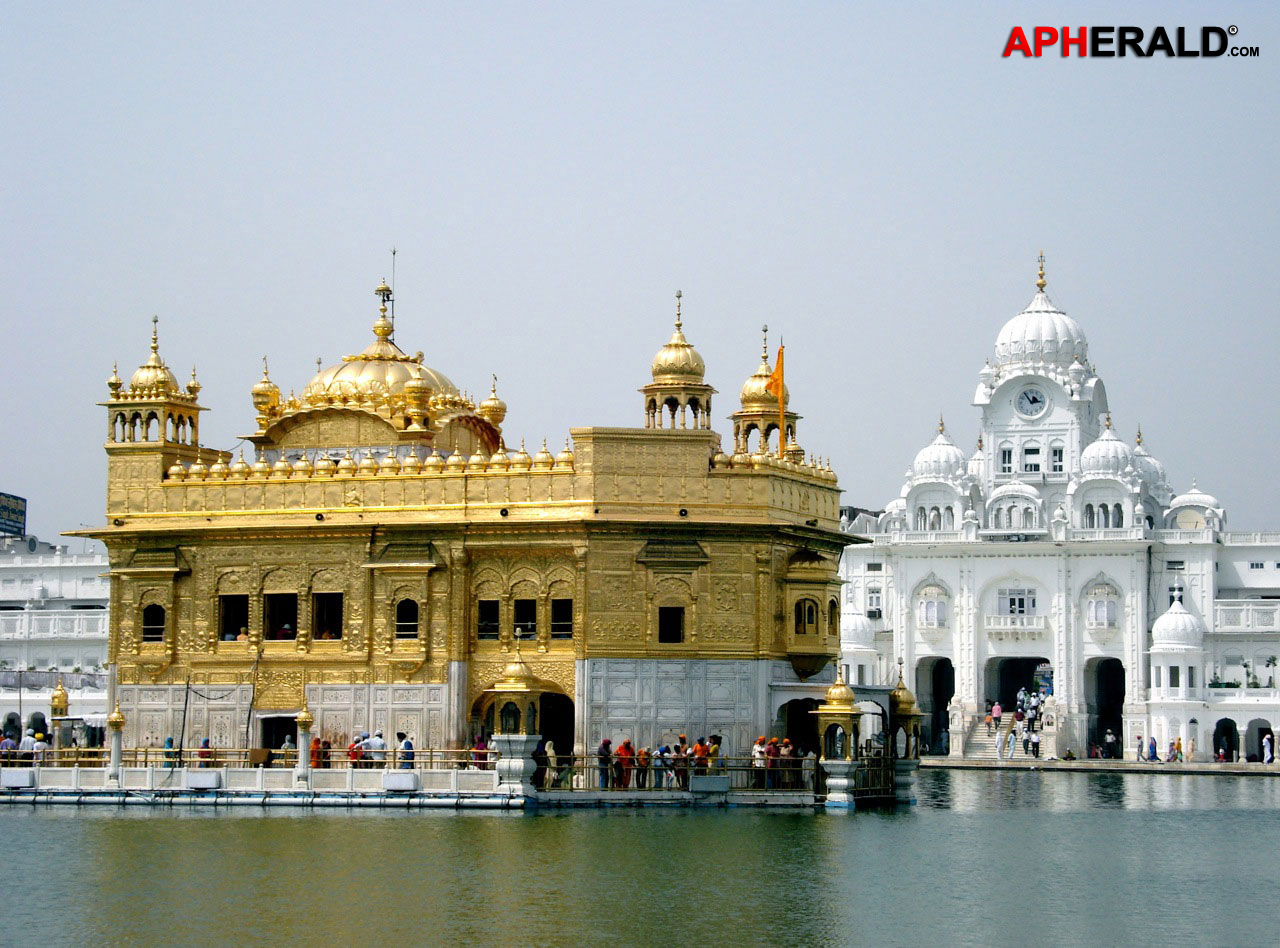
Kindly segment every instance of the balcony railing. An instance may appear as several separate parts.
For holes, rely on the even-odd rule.
[[[1161,542],[1212,542],[1214,538],[1214,531],[1207,529],[1192,530],[1182,529],[1162,529],[1154,531],[1154,539]]]
[[[1280,544],[1280,531],[1266,531],[1262,532],[1223,532],[1222,537],[1224,543],[1238,545],[1265,545]]]
[[[1016,641],[1042,638],[1047,628],[1046,617],[1037,615],[985,615],[984,624],[989,636],[995,639]]]
[[[1256,600],[1216,600],[1215,605],[1215,615],[1214,632],[1280,632],[1280,602]]]
[[[1119,528],[1072,528],[1067,530],[1067,539],[1079,541],[1132,540],[1143,540],[1145,535],[1145,529],[1141,527],[1123,527]]]

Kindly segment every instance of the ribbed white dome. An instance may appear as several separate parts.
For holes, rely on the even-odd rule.
[[[995,350],[997,364],[1042,361],[1068,368],[1077,358],[1083,363],[1087,358],[1087,339],[1076,321],[1054,306],[1045,293],[1040,290],[1025,310],[1007,322],[998,334]]]
[[[958,477],[965,471],[967,460],[963,452],[940,430],[936,438],[918,453],[913,463],[913,474],[918,477],[932,477],[945,478]]]
[[[1085,448],[1081,455],[1080,464],[1083,476],[1120,476],[1133,460],[1133,451],[1107,427],[1099,438]]]
[[[1166,472],[1162,463],[1152,455],[1139,443],[1133,450],[1133,464],[1143,481],[1153,488],[1164,483],[1166,479]]]
[[[1164,614],[1157,618],[1152,626],[1153,650],[1164,648],[1173,649],[1201,648],[1206,630],[1203,622],[1184,607],[1181,601],[1175,601]]]
[[[967,471],[969,476],[977,479],[985,478],[986,462],[986,457],[985,452],[980,446],[969,459],[967,463]]]
[[[1193,480],[1192,489],[1186,493],[1176,496],[1170,504],[1170,509],[1185,506],[1200,506],[1210,508],[1215,508],[1219,506],[1219,501],[1214,497],[1199,490],[1195,481]]]
[[[844,617],[841,624],[841,646],[874,648],[874,628],[870,619],[862,613],[854,613],[853,615]]]

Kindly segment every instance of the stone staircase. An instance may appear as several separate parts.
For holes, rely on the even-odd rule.
[[[964,759],[997,760],[996,745],[997,738],[1007,741],[1007,736],[1014,723],[1011,715],[1005,715],[1001,722],[1000,732],[998,738],[994,727],[991,735],[987,734],[985,725],[982,717],[975,717],[969,737],[965,745]],[[1023,756],[1021,742],[1016,742],[1014,760]]]

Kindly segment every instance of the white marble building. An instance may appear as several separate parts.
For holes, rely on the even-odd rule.
[[[847,508],[844,528],[874,541],[846,548],[841,567],[844,589],[842,660],[853,684],[887,682],[899,655],[915,673],[911,684],[928,719],[932,749],[979,755],[989,752],[976,727],[991,700],[1010,697],[1036,675],[1052,679],[1056,725],[1048,752],[1078,754],[1111,726],[1131,758],[1139,735],[1156,737],[1162,754],[1177,737],[1203,761],[1218,745],[1243,755],[1258,752],[1262,734],[1280,721],[1280,669],[1280,533],[1232,533],[1218,501],[1195,486],[1176,494],[1163,466],[1144,446],[1139,429],[1131,445],[1112,424],[1105,386],[1089,360],[1088,342],[1079,324],[1049,301],[1041,269],[1035,296],[997,335],[994,355],[981,368],[973,402],[981,411],[980,438],[967,457],[938,422],[936,435],[907,470],[901,493],[881,511]]]
[[[50,696],[59,672],[65,676],[71,714],[98,719],[106,715],[105,665],[107,652],[109,586],[105,574],[109,568],[105,554],[71,554],[65,545],[49,544],[31,536],[0,538],[0,717],[6,730],[14,728],[20,717],[24,726],[31,724],[32,714],[50,714]],[[82,675],[94,675],[104,687],[86,687]]]

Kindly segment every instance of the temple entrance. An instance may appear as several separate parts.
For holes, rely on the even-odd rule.
[[[1088,740],[1104,747],[1104,736],[1108,729],[1112,730],[1122,751],[1124,742],[1122,710],[1126,692],[1124,665],[1118,658],[1094,658],[1085,663],[1085,696],[1088,719]]]
[[[35,734],[42,734],[49,735],[49,730],[45,715],[41,712],[33,712],[28,719],[27,727],[34,731]]]
[[[1244,750],[1247,760],[1254,761],[1263,761],[1263,750],[1262,746],[1263,738],[1267,735],[1273,735],[1270,723],[1264,719],[1253,719],[1248,724],[1245,735]],[[1274,755],[1274,736],[1272,737],[1273,746],[1271,751]]]
[[[922,740],[932,754],[947,754],[949,740],[947,707],[955,692],[955,669],[949,657],[924,658],[916,664],[915,690],[920,708],[927,715],[923,725]]]
[[[811,750],[816,754],[821,752],[816,716],[810,713],[818,707],[818,700],[810,698],[788,700],[779,710],[779,719],[783,737],[789,738],[798,756],[803,756]]]
[[[278,752],[287,735],[296,746],[297,741],[297,730],[295,717],[291,715],[264,717],[260,719],[261,735],[260,747]]]
[[[992,702],[999,700],[1002,706],[1011,714],[1016,705],[1017,693],[1022,687],[1030,691],[1042,686],[1046,680],[1050,682],[1049,689],[1051,694],[1051,667],[1047,658],[1039,657],[997,658],[989,659],[986,666],[985,685],[985,699]],[[1042,666],[1048,666],[1048,673]]]
[[[15,712],[10,712],[5,716],[2,731],[4,735],[14,739],[15,741],[20,740],[22,729],[20,716]]]
[[[1213,739],[1213,753],[1223,752],[1225,760],[1229,762],[1236,760],[1240,750],[1239,735],[1234,720],[1223,718],[1216,723]]]
[[[545,740],[554,744],[555,753],[559,756],[574,754],[574,737],[575,713],[573,700],[564,695],[552,693],[544,693],[540,699],[540,733]]]

